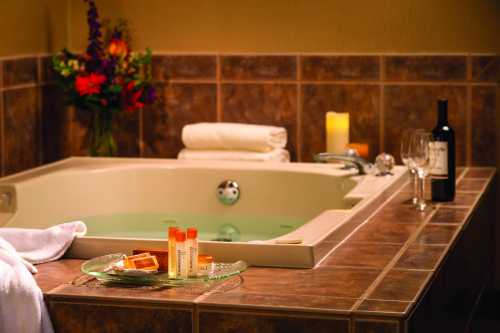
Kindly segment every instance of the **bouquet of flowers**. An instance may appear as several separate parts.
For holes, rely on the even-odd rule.
[[[113,156],[116,152],[116,146],[112,132],[113,114],[120,112],[132,112],[154,102],[155,98],[155,91],[152,85],[151,66],[152,53],[148,48],[145,53],[135,53],[131,51],[129,33],[126,23],[122,20],[117,25],[108,27],[105,39],[102,35],[95,0],[84,0],[88,5],[87,18],[89,29],[88,46],[84,54],[76,54],[64,49],[60,54],[53,57],[53,65],[57,78],[65,93],[68,103],[86,112],[91,112],[93,116],[93,122],[90,131],[90,156]]]

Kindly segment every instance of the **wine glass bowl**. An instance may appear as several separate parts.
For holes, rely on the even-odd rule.
[[[426,202],[424,197],[425,191],[424,187],[425,185],[425,179],[432,167],[435,160],[432,153],[431,146],[434,139],[431,133],[423,130],[415,130],[411,136],[409,147],[409,159],[414,166],[416,175],[418,179],[419,188],[418,193],[418,199],[416,205],[417,210],[424,211],[429,207]]]
[[[414,129],[407,129],[402,132],[400,147],[400,156],[403,164],[408,168],[413,184],[413,191],[412,196],[409,203],[416,205],[418,201],[418,195],[417,197],[418,189],[418,178],[416,174],[416,169],[414,164],[410,158],[410,150],[413,132],[414,133],[417,131],[421,131],[421,129],[416,130]]]

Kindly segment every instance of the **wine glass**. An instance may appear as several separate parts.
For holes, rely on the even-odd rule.
[[[416,130],[414,129],[406,129],[402,134],[401,140],[400,153],[401,159],[403,163],[408,169],[410,173],[413,183],[413,190],[412,197],[409,201],[414,205],[416,205],[418,201],[417,193],[418,191],[418,178],[416,172],[415,166],[411,163],[411,159],[409,158],[410,152],[410,147],[412,135]]]
[[[433,138],[432,134],[423,130],[417,130],[411,135],[410,144],[410,151],[409,158],[414,166],[418,180],[419,187],[418,196],[416,207],[418,211],[424,211],[429,207],[426,202],[424,197],[425,193],[425,178],[429,173],[429,171],[432,167],[435,160],[432,156],[431,145]]]

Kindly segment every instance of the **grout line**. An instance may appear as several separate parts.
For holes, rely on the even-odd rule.
[[[74,156],[74,134],[73,136],[74,127],[75,107],[70,105],[69,107],[68,105],[66,112],[68,112],[69,122],[68,130],[69,134],[69,154],[70,156]]]
[[[169,79],[164,83],[173,84],[216,84],[219,82],[218,78],[214,78],[216,79]],[[157,81],[155,82],[159,82],[161,81]]]
[[[36,116],[37,120],[38,136],[38,149],[37,153],[38,157],[38,165],[42,165],[44,161],[43,159],[44,157],[43,132],[43,114],[42,110],[43,106],[42,96],[43,92],[42,86],[39,83],[42,77],[42,69],[41,58],[37,56],[36,60],[37,64],[37,89],[35,90],[37,94],[36,98],[37,102],[37,109]]]
[[[296,57],[296,75],[297,85],[296,83],[297,91],[297,97],[296,101],[297,103],[296,126],[296,158],[298,162],[302,162],[303,138],[302,125],[303,111],[302,98],[303,100],[302,91],[302,86],[301,82],[302,76],[302,67],[301,58],[298,54]]]
[[[390,319],[374,318],[353,318],[354,322],[369,322],[390,323],[396,323],[398,324],[398,328],[397,332],[401,332],[399,330],[400,323],[399,322],[399,318]],[[406,301],[398,301],[401,302],[408,302]],[[370,330],[370,332],[374,332],[372,331]]]
[[[386,65],[385,61],[385,57],[381,56],[379,57],[380,64],[380,78],[379,95],[380,93],[379,100],[379,153],[385,152],[385,83],[384,85],[385,77]]]
[[[464,221],[460,222],[434,222],[430,221],[426,224],[436,226],[454,226],[456,227],[461,225],[465,222]],[[446,243],[434,243],[434,245],[446,245]],[[427,245],[425,243],[421,245]],[[467,214],[469,213],[468,211]],[[441,206],[440,208],[442,208]]]
[[[363,265],[357,265],[359,266],[353,265],[333,264],[324,264],[320,267],[325,268],[343,268],[352,269],[369,270],[373,270],[382,271],[383,269],[383,267],[378,267]]]
[[[465,141],[466,147],[466,165],[472,165],[472,126],[471,122],[472,118],[472,88],[469,83],[466,88],[466,136]],[[472,78],[472,62],[470,54],[467,58],[467,80],[470,82]]]
[[[26,59],[35,58],[41,55],[41,54],[46,55],[45,53],[34,53],[32,54],[25,54],[6,56],[0,57],[0,61],[6,61],[19,60]]]
[[[441,53],[437,52],[413,52],[415,53],[404,52],[400,53],[396,52],[275,52],[271,53],[267,52],[223,52],[225,56],[269,56],[294,56],[298,54],[305,56],[333,56],[331,57],[340,56],[376,56],[380,55],[389,56],[414,56],[418,57],[423,56],[435,56],[439,57],[454,56],[467,56],[467,53],[461,52],[445,52]],[[217,51],[190,51],[192,52],[180,51],[160,50],[155,52],[155,54],[164,55],[205,55],[210,56],[217,55]],[[474,53],[473,56],[495,56],[495,53]]]
[[[23,84],[15,85],[1,88],[0,91],[9,91],[13,90],[29,88],[33,88],[39,86],[39,85],[36,81],[34,82]]]
[[[221,69],[221,56],[217,53],[216,60],[216,112],[216,121],[220,123],[223,119],[222,100]]]
[[[219,83],[228,84],[296,84],[298,80],[274,79],[264,79],[260,80],[254,79],[245,80],[227,79],[218,78],[214,79],[170,79],[169,82],[175,84],[180,84],[184,83],[189,84],[197,83],[198,84],[215,84]],[[441,86],[445,85],[450,86],[467,86],[465,85],[492,87],[498,87],[498,84],[494,82],[478,82],[456,81],[450,81],[443,80],[439,81],[384,81],[385,85],[408,86]],[[301,84],[322,85],[379,85],[381,84],[380,80],[361,80],[325,80],[321,81],[309,80],[302,80]]]
[[[383,245],[381,246],[387,245],[394,246],[398,246],[402,247],[405,243],[391,242],[369,241],[366,241],[354,240],[355,241],[350,241],[349,244],[354,244],[365,245],[363,244],[370,245]],[[409,224],[416,225],[420,223],[413,223],[401,222],[397,223],[391,222],[379,222],[385,224],[389,223],[395,225],[411,225]],[[367,223],[375,223],[371,221]]]
[[[452,209],[471,209],[472,207],[473,206],[463,205],[456,205],[448,204],[445,202],[444,201],[441,205],[441,208]]]
[[[388,57],[393,56],[419,57],[430,56],[438,57],[457,56],[465,57],[470,56],[476,57],[481,56],[497,56],[497,53],[448,53],[416,52],[412,53],[404,52],[399,53],[397,52],[319,52],[231,52],[209,51],[183,51],[157,50],[153,54],[163,56],[167,55],[178,56],[215,56],[219,55],[228,56],[241,56],[256,57],[263,56],[267,57],[280,56],[291,56],[291,57],[299,55],[306,57],[314,56],[331,57],[351,57],[373,56],[373,57],[382,56]],[[1,56],[0,60],[9,60],[13,59],[35,57],[39,55],[52,55],[58,52],[40,52],[38,53],[28,53],[17,55]],[[69,0],[68,3],[68,13],[67,36],[68,40],[67,45],[69,49],[75,52],[83,52],[83,50],[72,50],[71,17],[71,1]]]
[[[297,80],[282,80],[278,79],[260,80],[252,79],[254,80],[243,80],[225,79],[221,79],[221,83],[226,84],[234,84],[251,85],[260,84],[265,85],[282,84],[295,85],[297,84]]]
[[[196,305],[203,301],[209,297],[214,294],[216,294],[222,289],[223,289],[224,285],[227,284],[236,277],[240,278],[240,284],[238,284],[238,286],[242,284],[244,280],[243,279],[240,274],[239,276],[235,276],[232,277],[228,279],[221,281],[213,286],[208,287],[208,289],[203,291],[203,292],[192,301]]]
[[[397,303],[412,303],[411,301],[395,300],[389,300],[389,301]],[[376,298],[369,298],[365,300],[376,301],[387,301],[387,300]]]
[[[138,118],[138,141],[139,155],[140,157],[144,157],[144,132],[143,128],[144,124],[143,118],[144,114],[144,109],[142,108],[139,109]]]
[[[318,306],[296,305],[292,306],[288,305],[252,304],[247,303],[239,304],[210,303],[200,305],[204,307],[203,312],[219,312],[237,314],[249,314],[271,317],[278,313],[282,316],[287,317],[294,317],[298,314],[300,318],[307,318],[336,319],[348,322],[350,318],[345,316],[351,312],[352,307],[341,309],[337,309]],[[311,297],[320,297],[320,296],[305,294],[307,295],[300,294],[300,296]],[[339,297],[335,299],[347,299],[351,300],[354,298]],[[383,319],[378,319],[382,322],[387,321]]]
[[[456,193],[474,194],[477,194],[482,192],[482,190],[456,190]]]
[[[478,81],[472,80],[468,83],[472,86],[489,87],[497,87],[498,85],[498,83],[493,81]]]

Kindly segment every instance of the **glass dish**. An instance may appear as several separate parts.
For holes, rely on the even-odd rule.
[[[176,287],[197,284],[205,284],[214,281],[219,281],[239,274],[245,270],[249,266],[243,261],[239,261],[232,263],[213,263],[209,269],[200,272],[198,277],[183,279],[170,279],[167,272],[161,272],[154,274],[139,276],[131,276],[115,274],[112,267],[122,260],[125,255],[122,253],[117,253],[94,258],[83,263],[81,267],[82,272],[86,274],[94,277],[100,281],[106,283],[117,283],[133,285],[151,285]]]

